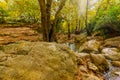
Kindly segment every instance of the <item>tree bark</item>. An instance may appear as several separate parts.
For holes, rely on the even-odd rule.
[[[61,0],[60,6],[59,7],[55,15],[55,20],[53,21],[50,20],[51,12],[51,10],[52,0],[38,0],[40,6],[41,16],[41,22],[43,34],[43,40],[49,42],[57,41],[55,34],[56,32],[56,23],[58,19],[59,14],[63,7],[64,7],[66,0]]]
[[[43,40],[48,42],[49,40],[49,35],[48,37],[49,32],[48,25],[46,24],[48,20],[47,19],[47,12],[46,7],[45,0],[38,0],[40,5],[41,17],[41,23],[43,35]]]
[[[52,30],[51,26],[52,27],[50,18],[51,12],[51,10],[52,0],[47,0],[46,6],[47,16],[47,23],[46,23],[48,27],[48,38],[49,42],[51,42],[55,40],[51,40],[52,35],[51,37],[51,30],[52,32],[51,28]]]
[[[51,39],[53,41],[57,41],[55,33],[56,33],[56,25],[60,12],[63,8],[65,4],[65,2],[68,0],[61,0],[61,2],[57,11],[55,15],[55,20],[54,18],[52,29],[53,33],[50,35],[52,36]]]
[[[69,40],[71,36],[70,31],[70,23],[68,21],[68,38]]]

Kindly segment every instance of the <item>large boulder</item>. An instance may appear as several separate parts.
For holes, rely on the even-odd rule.
[[[107,59],[114,61],[120,61],[120,54],[118,49],[116,48],[104,48],[102,51],[103,54],[106,58]]]
[[[104,41],[104,45],[102,46],[114,47],[120,48],[120,36],[116,37],[107,39]]]
[[[104,55],[106,58],[107,59],[114,61],[120,61],[120,53],[116,53],[118,54],[109,54],[105,55],[107,54]]]
[[[120,61],[112,61],[111,64],[116,67],[120,67]]]
[[[75,79],[75,75],[77,71],[76,58],[75,54],[66,46],[64,45],[54,43],[38,42],[29,42],[21,41],[16,43],[10,44],[3,46],[0,47],[0,80],[49,80],[73,80]]]
[[[90,41],[86,42],[81,46],[80,45],[79,52],[86,51],[90,52],[91,51],[97,51],[98,52],[101,45],[99,41],[95,40],[88,40]]]
[[[107,61],[103,55],[101,54],[90,54],[90,56],[93,64],[94,63],[96,65],[101,72],[107,72],[105,71],[109,70],[109,65]]]
[[[102,48],[102,53],[106,55],[110,55],[117,54],[119,50],[116,48],[104,48],[103,50]]]

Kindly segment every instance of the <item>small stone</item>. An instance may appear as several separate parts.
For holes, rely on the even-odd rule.
[[[87,80],[100,80],[98,77],[94,76],[90,76]]]
[[[120,61],[112,61],[111,64],[116,67],[120,67]]]
[[[85,66],[80,66],[79,69],[83,72],[88,72],[86,67],[85,69]]]
[[[120,72],[114,72],[114,74],[120,76]]]
[[[117,54],[118,53],[118,49],[116,48],[105,48],[102,50],[102,54],[103,53],[107,55],[111,55],[109,54],[113,55],[111,54]]]
[[[106,54],[103,56],[107,57],[105,58],[113,61],[120,61],[120,53],[116,53],[118,54],[111,54],[107,55],[109,54],[106,55]]]
[[[98,68],[95,66],[96,65],[90,62],[88,62],[88,67],[89,69],[94,71],[98,71]]]
[[[104,46],[117,47],[119,48],[120,46],[120,36],[117,37],[106,39],[104,43],[106,43],[102,46]]]

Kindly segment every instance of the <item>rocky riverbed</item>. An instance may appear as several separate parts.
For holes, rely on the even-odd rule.
[[[120,40],[119,42],[120,38],[120,37],[111,38],[107,39],[104,40],[104,39],[100,37],[94,38],[96,37],[89,37],[89,38],[86,36],[83,35],[75,38],[78,38],[76,39],[77,41],[76,40],[77,43],[73,44],[69,44],[71,49],[76,51],[77,53],[80,57],[83,56],[90,56],[85,59],[84,60],[84,61],[90,58],[91,61],[88,62],[91,62],[93,64],[95,65],[92,65],[92,69],[97,69],[98,67],[97,73],[100,73],[98,72],[102,73],[102,76],[103,74],[105,80],[120,80]],[[88,65],[90,64],[86,62]],[[75,45],[77,44],[77,46]],[[78,46],[79,44],[79,48]],[[86,78],[85,80],[87,80]],[[95,80],[97,80],[96,78]]]

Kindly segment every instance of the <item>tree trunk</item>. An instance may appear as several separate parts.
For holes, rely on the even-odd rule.
[[[69,40],[71,36],[70,33],[70,23],[68,23],[68,38]]]
[[[53,41],[57,42],[56,33],[56,23],[57,22],[53,21],[51,22],[51,26],[49,34],[49,42],[55,42]]]
[[[41,15],[41,23],[43,35],[43,40],[48,42],[49,40],[49,31],[47,23],[47,14],[46,7],[45,0],[38,0],[40,5]]]
[[[85,22],[87,34],[89,36],[91,36],[91,33],[88,26],[88,15],[87,17],[88,13],[88,2],[89,4],[88,0],[87,0],[86,7],[86,17]]]
[[[55,15],[55,20],[51,22],[50,20],[51,10],[52,0],[38,0],[40,6],[41,16],[41,22],[43,34],[43,40],[49,42],[57,41],[55,33],[56,33],[56,23],[58,19],[59,14],[65,4],[66,0],[61,0],[60,6],[59,6],[58,10]]]
[[[61,0],[61,2],[57,11],[55,15],[55,19],[50,23],[52,24],[49,36],[50,36],[50,41],[56,41],[57,43],[56,32],[56,25],[59,15],[60,12],[63,8],[65,4],[65,2],[68,0]]]
[[[46,6],[47,14],[47,23],[46,23],[48,26],[48,34],[49,32],[48,36],[49,42],[51,42],[55,41],[54,38],[54,36],[52,35],[54,32],[53,25],[50,19],[51,11],[52,0],[47,0],[47,5],[46,3],[47,8]]]

